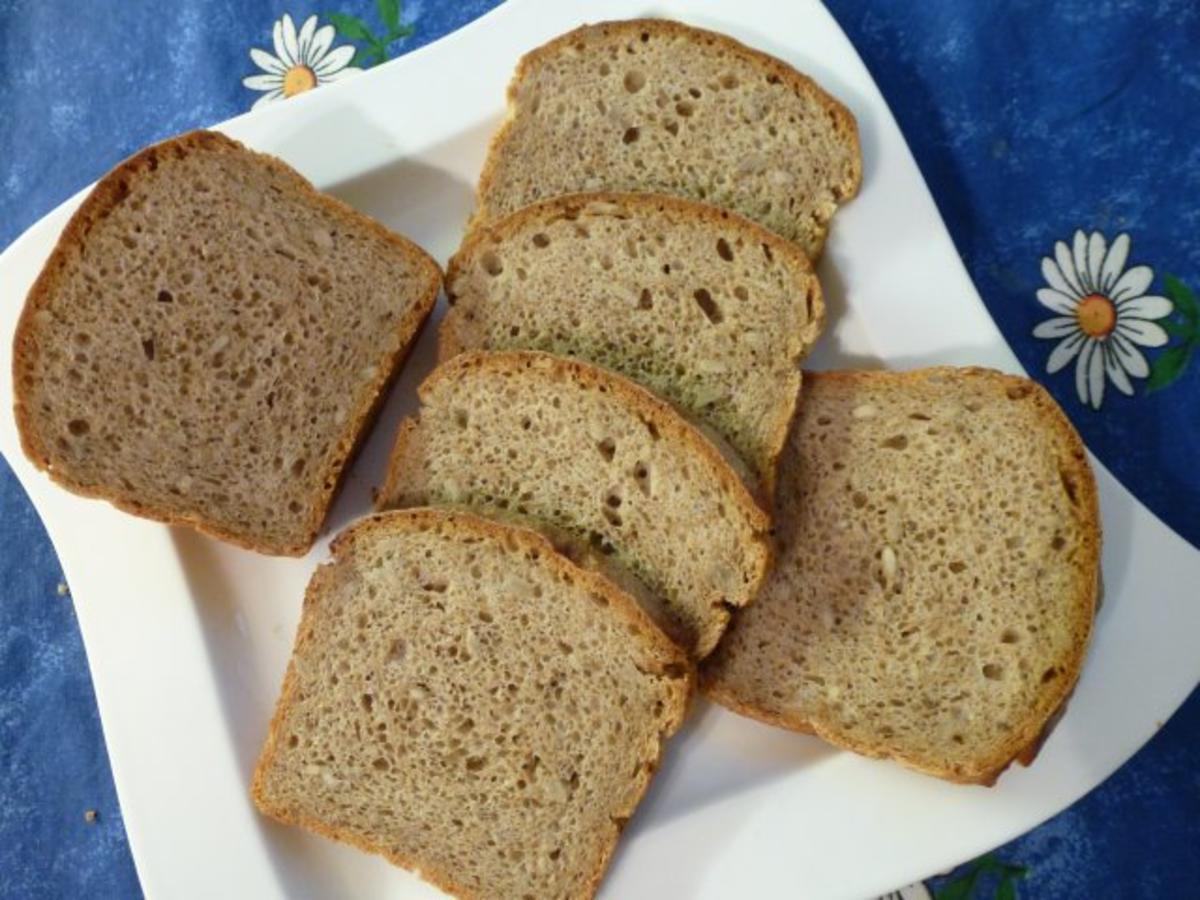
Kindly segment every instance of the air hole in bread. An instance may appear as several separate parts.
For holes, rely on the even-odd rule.
[[[1060,478],[1065,492],[1072,506],[1078,506],[1078,499],[1077,486],[1073,475],[1065,470],[1060,470]]]
[[[683,100],[675,104],[675,110],[678,115],[685,118],[689,117],[695,112],[695,106],[691,101]]]
[[[909,416],[910,419],[921,421],[930,421],[931,417],[924,413],[916,412],[918,413],[911,413]]]
[[[958,560],[949,562],[948,567],[949,571],[956,574],[963,572],[967,568],[964,562]]]
[[[611,72],[611,67],[608,62],[601,62],[598,68],[598,71],[601,76],[608,76]]]
[[[1056,534],[1051,542],[1051,547],[1056,551],[1061,551],[1066,545],[1066,541],[1062,535]]]
[[[1018,384],[1008,388],[1006,392],[1007,397],[1011,400],[1020,400],[1026,398],[1032,393],[1033,387],[1029,384]]]
[[[145,356],[148,361],[153,361],[155,358],[155,345],[154,340],[152,338],[142,340],[141,345]]]
[[[163,289],[158,292],[156,299],[160,303],[170,303],[175,299],[170,291]]]
[[[635,93],[641,90],[645,86],[646,80],[645,75],[641,72],[637,70],[632,70],[627,72],[624,78],[624,88],[630,93]]]
[[[1008,644],[1013,644],[1019,642],[1020,638],[1020,634],[1016,629],[1010,628],[1006,628],[1001,635],[1001,643]]]
[[[88,421],[83,419],[73,419],[68,424],[68,430],[71,435],[78,437],[87,435],[90,431],[90,425]]]
[[[744,286],[738,285],[733,290],[734,296],[739,300],[745,302],[749,300],[749,292]]]
[[[716,245],[718,256],[727,262],[732,262],[734,258],[733,252],[731,246],[725,238],[719,238]]]
[[[720,87],[724,89],[729,90],[736,88],[738,85],[738,79],[732,73],[726,73],[720,76],[719,81]]]
[[[468,425],[469,419],[467,411],[462,409],[459,409],[454,411],[454,420],[457,427],[465,429]]]
[[[616,446],[614,441],[610,438],[604,438],[598,443],[597,447],[601,455],[607,462],[611,462],[615,455],[615,450]]]
[[[677,121],[673,120],[667,120],[664,124],[665,130],[673,136],[677,136],[679,132],[679,125]]]
[[[637,141],[640,133],[638,127],[634,126],[626,129],[622,137],[622,142],[625,144],[631,144]]]
[[[699,307],[711,324],[720,324],[724,318],[722,312],[710,293],[707,289],[701,288],[693,292],[693,297]]]
[[[904,450],[908,445],[908,440],[907,436],[903,434],[899,434],[888,438],[882,442],[882,446],[889,449]]]
[[[534,234],[531,239],[534,246],[538,248],[546,248],[550,243],[550,238],[545,234],[540,232]]]
[[[503,272],[503,265],[502,261],[498,255],[490,250],[481,255],[481,264],[485,272],[494,278]]]

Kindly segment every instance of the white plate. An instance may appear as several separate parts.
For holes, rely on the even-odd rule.
[[[1151,736],[1200,679],[1194,636],[1200,631],[1200,558],[1097,465],[1105,530],[1104,569],[1106,592],[1089,661],[1068,713],[1031,769],[1009,772],[994,789],[954,786],[832,749],[816,740],[765,727],[703,704],[677,741],[623,842],[601,893],[609,898],[862,897],[932,874],[1026,831],[1097,785]],[[318,184],[422,244],[444,262],[458,242],[488,137],[502,114],[504,87],[520,53],[587,19],[666,15],[725,31],[812,74],[852,109],[861,128],[865,177],[862,194],[836,218],[821,270],[833,325],[814,361],[817,368],[877,363],[900,368],[940,362],[984,364],[1018,372],[1018,365],[976,295],[892,116],[857,55],[826,11],[815,2],[606,0],[585,6],[544,0],[515,0],[443,40],[371,72],[222,126],[230,135],[285,158]],[[134,859],[148,897],[387,898],[439,896],[414,876],[363,853],[263,821],[247,800],[248,781],[290,649],[304,584],[326,549],[324,542],[302,561],[259,557],[191,533],[139,520],[56,489],[21,457],[11,416],[0,417],[0,446],[44,519],[72,586]],[[0,396],[11,397],[10,337],[25,293],[80,196],[45,217],[0,258]],[[367,508],[397,421],[412,406],[413,386],[431,364],[430,328],[336,504],[331,524],[338,527]]]

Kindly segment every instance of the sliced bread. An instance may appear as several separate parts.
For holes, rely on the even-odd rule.
[[[448,266],[446,284],[450,307],[439,332],[439,354],[443,360],[469,349],[536,349],[595,362],[640,382],[722,435],[742,457],[770,496],[776,460],[784,444],[800,387],[800,362],[820,333],[824,317],[823,294],[807,259],[798,247],[734,213],[662,194],[599,194],[570,195],[535,204],[471,233]]]
[[[736,710],[788,728],[814,732],[833,743],[872,756],[891,757],[912,767],[953,781],[991,783],[1016,757],[1030,762],[1045,729],[1073,689],[1083,661],[1096,605],[1100,540],[1096,488],[1082,443],[1057,405],[1041,387],[1026,379],[986,370],[937,368],[906,373],[871,372],[807,373],[804,399],[781,463],[776,515],[777,564],[754,605],[739,614],[701,674],[709,695]]]
[[[215,132],[194,132],[148,148],[105,175],[75,213],[29,294],[16,332],[13,363],[16,417],[25,454],[60,484],[76,493],[107,499],[127,511],[163,521],[191,525],[222,539],[266,553],[303,554],[314,540],[348,460],[435,301],[440,282],[439,268],[424,251],[334,199],[319,193],[293,169]]]
[[[486,222],[548,196],[594,190],[641,191],[675,194],[728,208],[801,245],[814,260],[821,252],[829,222],[838,205],[857,193],[862,174],[856,122],[844,106],[786,63],[748,47],[727,36],[658,18],[585,25],[532,51],[521,60],[508,90],[509,116],[492,143],[480,180],[475,223]]]
[[[596,366],[539,352],[465,353],[439,366],[420,388],[421,414],[402,423],[379,502],[382,508],[451,504],[543,522],[591,545],[642,581],[663,605],[651,610],[659,624],[694,657],[703,657],[717,644],[732,610],[750,601],[762,580],[768,560],[767,519],[737,475],[712,444],[665,403],[627,379]]]
[[[694,682],[690,666],[629,597],[602,577],[572,565],[534,532],[445,511],[415,510],[362,519],[334,540],[332,562],[317,569],[308,587],[292,659],[252,784],[253,800],[265,814],[384,856],[462,898],[580,898],[594,895],[622,828],[633,813],[661,759],[664,741],[682,722]]]

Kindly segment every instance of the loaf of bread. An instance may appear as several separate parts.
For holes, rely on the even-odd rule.
[[[650,610],[662,627],[696,658],[706,656],[723,633],[731,611],[754,597],[768,562],[767,518],[720,452],[664,402],[627,379],[596,366],[540,352],[466,352],[439,366],[420,388],[420,416],[402,423],[379,502],[382,508],[436,505],[456,505],[543,522],[585,542],[641,580],[662,605]]]
[[[251,789],[258,808],[273,817],[382,855],[458,896],[486,898],[582,898],[594,895],[624,823],[631,817],[660,761],[664,741],[682,722],[694,682],[690,665],[628,596],[602,577],[572,565],[535,532],[444,511],[412,510],[363,519],[334,540],[332,562],[319,568],[309,583],[294,652]]]
[[[509,115],[493,141],[481,176],[475,222],[481,224],[548,196],[595,190],[640,191],[676,194],[730,209],[801,245],[812,259],[820,255],[829,222],[838,205],[857,193],[862,174],[856,122],[850,113],[811,80],[783,62],[722,35],[667,20],[644,19],[583,26],[525,55],[508,89]]]
[[[448,265],[446,284],[450,307],[439,332],[439,355],[444,360],[468,349],[536,349],[595,362],[643,384],[721,434],[743,458],[771,497],[776,460],[784,443],[800,387],[800,363],[819,334],[825,318],[821,287],[799,247],[730,212],[662,194],[600,194],[568,195],[538,203],[472,232]]]
[[[1015,758],[1030,762],[1046,729],[1073,689],[1086,651],[1097,597],[1100,540],[1096,489],[1082,442],[1045,390],[1029,380],[986,370],[940,368],[906,373],[868,372],[808,373],[800,413],[781,462],[776,517],[778,563],[754,604],[739,614],[701,674],[710,696],[736,710],[788,728],[814,732],[835,744],[872,756],[890,757],[924,772],[961,782],[991,783]]]
[[[15,413],[24,450],[32,462],[73,492],[103,498],[135,514],[194,527],[225,540],[266,553],[302,555],[312,545],[345,466],[437,296],[441,272],[424,251],[313,187],[279,160],[253,152],[216,132],[195,132],[143,150],[103,178],[75,214],[29,294],[14,340]]]

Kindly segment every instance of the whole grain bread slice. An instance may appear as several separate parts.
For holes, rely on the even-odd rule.
[[[680,195],[730,209],[801,245],[812,259],[820,255],[829,222],[838,205],[855,195],[861,180],[861,161],[856,122],[844,106],[791,66],[723,35],[661,18],[589,24],[559,37],[523,56],[508,90],[509,111],[505,123],[494,138],[480,179],[475,223],[487,222],[548,196],[594,190],[645,191]]]
[[[804,399],[781,463],[776,515],[777,564],[754,605],[739,614],[701,673],[707,691],[716,701],[764,721],[816,734],[838,745],[872,756],[890,757],[916,769],[955,781],[990,783],[1017,757],[1028,763],[1077,680],[1089,638],[1097,596],[1100,531],[1095,483],[1081,441],[1053,399],[1033,381],[988,370],[937,368],[904,373],[858,372],[807,373]]]
[[[68,490],[108,500],[125,510],[161,521],[185,524],[259,552],[296,555],[306,552],[318,532],[345,467],[437,297],[440,269],[422,249],[313,187],[282,161],[252,151],[219,133],[200,131],[150,146],[102,178],[72,218],[28,296],[14,339],[15,416],[26,456]]]
[[[594,895],[623,826],[635,810],[661,758],[664,742],[684,719],[694,680],[690,664],[627,595],[599,575],[572,565],[535,532],[447,511],[409,510],[362,519],[334,540],[332,561],[317,570],[308,587],[293,655],[252,785],[253,800],[265,814],[386,857],[462,898],[580,898]]]
[[[634,574],[662,604],[651,610],[661,626],[694,657],[703,657],[716,645],[733,609],[750,602],[763,578],[768,561],[767,518],[735,472],[711,443],[667,404],[629,380],[607,370],[578,361],[535,352],[466,352],[439,366],[420,387],[421,414],[402,423],[379,504],[383,508],[452,504],[549,525],[594,548]]]
[[[825,315],[820,285],[800,248],[734,213],[680,198],[639,193],[596,193],[564,196],[535,204],[470,233],[448,265],[446,284],[450,306],[439,331],[439,356],[443,360],[469,349],[535,349],[595,362],[643,384],[722,435],[743,458],[771,497],[776,461],[784,443],[800,389],[800,362],[820,333]]]

